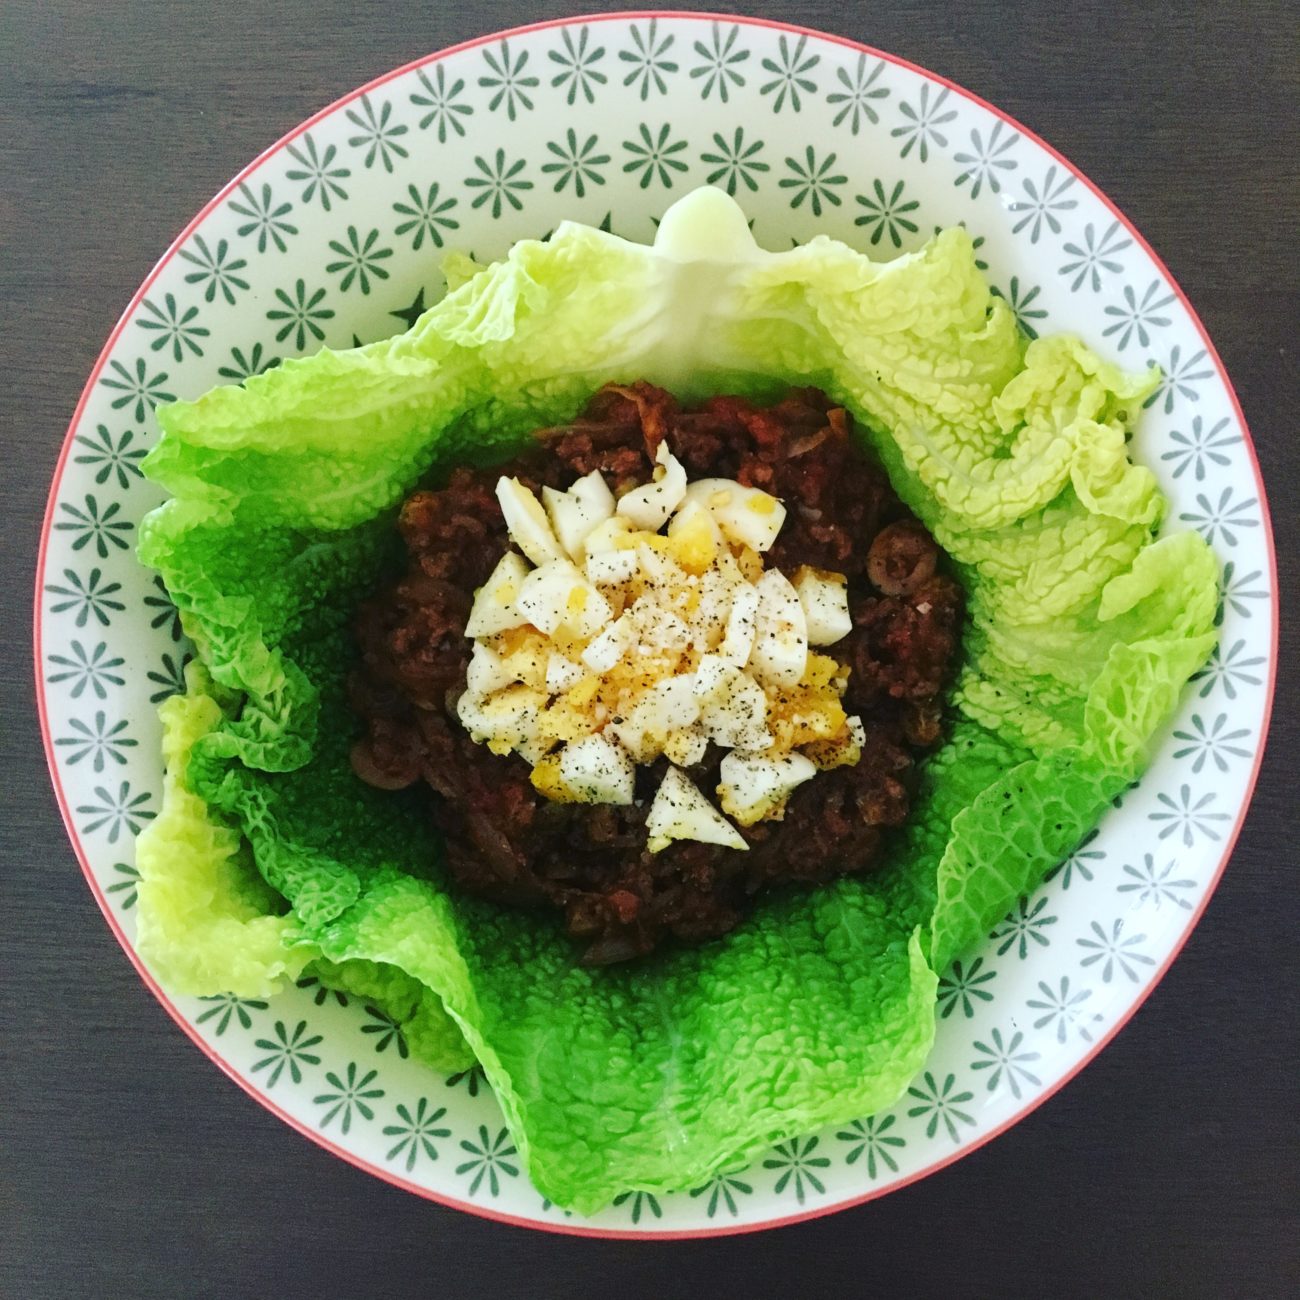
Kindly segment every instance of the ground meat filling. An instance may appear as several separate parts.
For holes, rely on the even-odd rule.
[[[736,927],[760,890],[784,882],[815,884],[870,869],[880,858],[884,833],[907,817],[917,761],[941,736],[941,695],[955,668],[963,605],[960,587],[940,570],[938,546],[895,496],[884,474],[857,446],[848,414],[815,389],[798,390],[770,407],[727,395],[684,408],[660,388],[638,383],[603,388],[574,423],[538,432],[536,446],[507,465],[456,470],[441,489],[416,491],[404,504],[397,523],[410,560],[406,574],[362,606],[355,624],[361,659],[350,681],[351,702],[365,729],[352,754],[360,779],[385,790],[427,783],[431,818],[445,837],[449,870],[463,889],[508,905],[560,908],[587,964],[612,964],[646,954],[667,938],[698,945]],[[862,719],[867,739],[858,764],[820,772],[793,792],[783,818],[740,829],[749,851],[679,840],[655,855],[646,850],[645,816],[667,768],[666,759],[637,769],[636,805],[561,804],[549,801],[530,784],[530,766],[516,756],[499,757],[469,738],[455,714],[472,645],[463,633],[474,594],[510,544],[493,489],[500,475],[517,475],[529,488],[564,487],[593,470],[601,470],[616,493],[651,480],[655,452],[664,438],[691,478],[728,477],[780,496],[790,512],[766,563],[791,575],[804,564],[846,575],[854,625],[847,637],[822,650],[851,669],[843,708]],[[716,786],[722,751],[714,745],[688,775],[706,794]]]

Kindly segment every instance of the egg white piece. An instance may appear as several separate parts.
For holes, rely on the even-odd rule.
[[[717,652],[720,657],[741,668],[747,664],[754,648],[758,625],[757,620],[761,594],[750,583],[743,583],[734,589],[723,637]]]
[[[635,630],[625,614],[617,619],[589,643],[582,653],[581,658],[584,665],[596,673],[607,673],[619,662],[635,643]]]
[[[554,634],[562,624],[566,624],[580,637],[595,636],[608,625],[613,617],[613,610],[608,601],[571,561],[564,559],[548,562],[533,570],[522,583],[518,599],[518,608],[528,621],[548,636]]]
[[[659,852],[674,840],[688,839],[743,850],[748,848],[747,843],[735,828],[712,806],[701,792],[678,767],[670,767],[655,796],[647,816],[648,848],[653,853]]]
[[[633,580],[638,572],[638,558],[634,549],[601,551],[588,554],[585,564],[585,570],[589,579],[599,587],[615,588],[624,586]]]
[[[668,448],[666,442],[661,442],[656,454],[657,476],[654,481],[628,492],[618,500],[616,511],[631,521],[636,527],[656,533],[685,498],[687,487],[686,470]]]
[[[628,805],[634,800],[635,767],[631,756],[618,745],[604,735],[594,734],[566,745],[561,754],[559,765],[560,779],[580,802]]]
[[[511,539],[534,565],[544,565],[549,561],[564,560],[568,557],[553,531],[545,511],[532,492],[516,478],[503,477],[498,480],[496,493]]]
[[[689,727],[700,717],[700,704],[694,693],[694,674],[683,674],[661,680],[637,702],[620,722],[610,723],[609,729],[637,762],[648,763],[660,754],[670,733]]]
[[[548,657],[545,680],[547,692],[553,695],[562,693],[578,683],[585,675],[583,668],[559,653],[553,653]]]
[[[818,768],[804,754],[792,753],[779,757],[745,754],[734,751],[724,756],[720,765],[718,791],[723,809],[742,826],[749,826],[781,808],[795,788],[818,773]]]
[[[473,638],[486,637],[524,625],[529,620],[518,608],[518,597],[524,581],[530,573],[529,564],[518,554],[509,550],[497,564],[487,581],[476,593],[465,631],[466,636]]]
[[[788,579],[779,570],[769,569],[754,585],[759,597],[756,637],[749,661],[750,669],[759,680],[777,685],[798,685],[807,667],[808,639],[804,610],[797,593]]]
[[[685,500],[698,502],[709,509],[724,535],[731,540],[761,553],[771,549],[786,517],[786,509],[779,499],[759,489],[745,486],[734,480],[719,478],[707,478],[691,483],[686,489]]]
[[[501,657],[487,645],[480,642],[474,645],[467,668],[467,692],[473,699],[479,699],[513,684],[515,677]]]
[[[585,540],[595,527],[613,516],[615,501],[599,471],[594,471],[573,484],[568,491],[560,491],[548,486],[543,487],[543,503],[555,536],[569,556],[576,562],[581,562],[585,555]]]
[[[797,571],[793,584],[804,612],[808,644],[813,646],[830,645],[844,637],[852,628],[852,620],[849,609],[846,580],[843,575],[804,566]]]
[[[750,676],[718,655],[707,654],[702,656],[695,674],[695,693],[700,702],[700,722],[709,738],[724,748],[739,748],[749,751],[760,751],[772,745],[772,735],[766,730],[767,700],[762,687]]]

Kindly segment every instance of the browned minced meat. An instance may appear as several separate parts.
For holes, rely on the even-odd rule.
[[[940,698],[955,663],[962,612],[961,589],[937,569],[938,549],[851,436],[850,417],[817,390],[798,390],[771,407],[724,395],[684,409],[665,391],[641,383],[604,388],[572,424],[539,432],[536,447],[507,465],[455,471],[441,489],[417,491],[403,504],[398,524],[410,558],[406,574],[363,606],[355,623],[362,658],[351,680],[352,703],[366,730],[353,751],[355,771],[371,784],[396,790],[422,780],[433,790],[429,814],[444,835],[451,874],[468,891],[510,905],[561,908],[569,934],[586,942],[582,960],[601,965],[645,954],[668,936],[692,945],[720,936],[739,923],[757,891],[780,882],[818,883],[867,870],[879,859],[884,831],[905,821],[916,760],[940,739]],[[682,840],[653,855],[646,848],[645,816],[667,762],[639,768],[634,806],[552,803],[532,788],[529,765],[517,756],[500,757],[470,739],[454,714],[471,648],[463,630],[474,593],[510,544],[494,492],[501,474],[516,474],[531,488],[566,487],[583,474],[599,469],[617,491],[650,480],[655,450],[665,437],[691,478],[726,477],[768,490],[787,503],[788,518],[766,561],[790,574],[803,563],[840,572],[848,578],[854,630],[826,651],[851,668],[844,708],[862,717],[867,737],[859,764],[825,771],[796,789],[782,819],[742,828],[748,852]],[[690,776],[705,792],[714,788],[722,752],[713,746]]]

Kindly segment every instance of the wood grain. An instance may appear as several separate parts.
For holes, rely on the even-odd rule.
[[[860,1295],[1279,1296],[1300,1292],[1296,991],[1300,983],[1294,928],[1298,686],[1283,673],[1270,752],[1254,809],[1219,892],[1181,958],[1132,1024],[1074,1083],[1012,1131],[940,1175],[855,1211],[759,1237],[665,1246],[555,1239],[482,1222],[394,1190],[318,1150],[245,1097],[191,1047],[138,981],[100,919],[63,836],[45,774],[34,717],[27,613],[39,520],[57,450],[87,371],[129,295],[185,220],[247,160],[312,111],[383,70],[458,39],[590,5],[331,0],[203,5],[147,0],[4,0],[0,5],[0,438],[0,553],[4,558],[1,754],[5,777],[0,1086],[0,1294],[7,1297],[480,1296]],[[861,38],[951,77],[1025,121],[1091,175],[1136,222],[1182,282],[1218,344],[1253,428],[1278,524],[1282,586],[1293,587],[1300,395],[1294,344],[1300,309],[1295,215],[1300,206],[1300,67],[1295,8],[1288,0],[1135,4],[896,3],[856,7],[821,0],[751,3],[751,11]],[[1294,662],[1295,626],[1286,626],[1282,663]]]

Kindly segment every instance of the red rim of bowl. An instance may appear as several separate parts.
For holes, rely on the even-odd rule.
[[[251,1097],[295,1130],[338,1157],[388,1183],[445,1206],[497,1222],[574,1236],[661,1241],[724,1236],[761,1231],[822,1217],[874,1200],[937,1172],[993,1140],[1044,1103],[1086,1067],[1130,1020],[1166,973],[1200,919],[1232,855],[1252,799],[1266,743],[1276,682],[1279,622],[1278,576],[1270,513],[1257,454],[1238,399],[1215,346],[1180,285],[1131,221],[1095,184],[1041,137],[1001,110],[947,78],[897,56],[850,39],[796,25],[735,14],[665,10],[634,10],[560,18],[506,29],[448,47],[383,74],[322,108],[272,144],[229,181],[181,231],[135,292],[100,353],[72,416],[53,475],[39,544],[34,603],[34,649],[37,704],[43,744],[59,810],[85,878],[105,918],[141,979],[189,1038]],[[585,24],[655,19],[728,22],[811,37],[867,54],[931,80],[998,117],[1061,164],[1097,197],[1153,262],[1192,321],[1230,399],[1255,476],[1269,558],[1272,624],[1269,672],[1259,745],[1238,817],[1207,890],[1166,959],[1121,1018],[1068,1073],[1044,1089],[1012,1116],[968,1145],[887,1186],[828,1205],[754,1223],[658,1232],[599,1228],[512,1215],[423,1188],[339,1146],[288,1113],[254,1087],[212,1049],[167,996],[144,965],[114,915],[84,853],[56,765],[42,677],[41,599],[50,531],[58,491],[81,416],[115,343],[145,294],[191,234],[232,191],[292,141],[335,111],[405,74],[461,52],[516,36]]]

